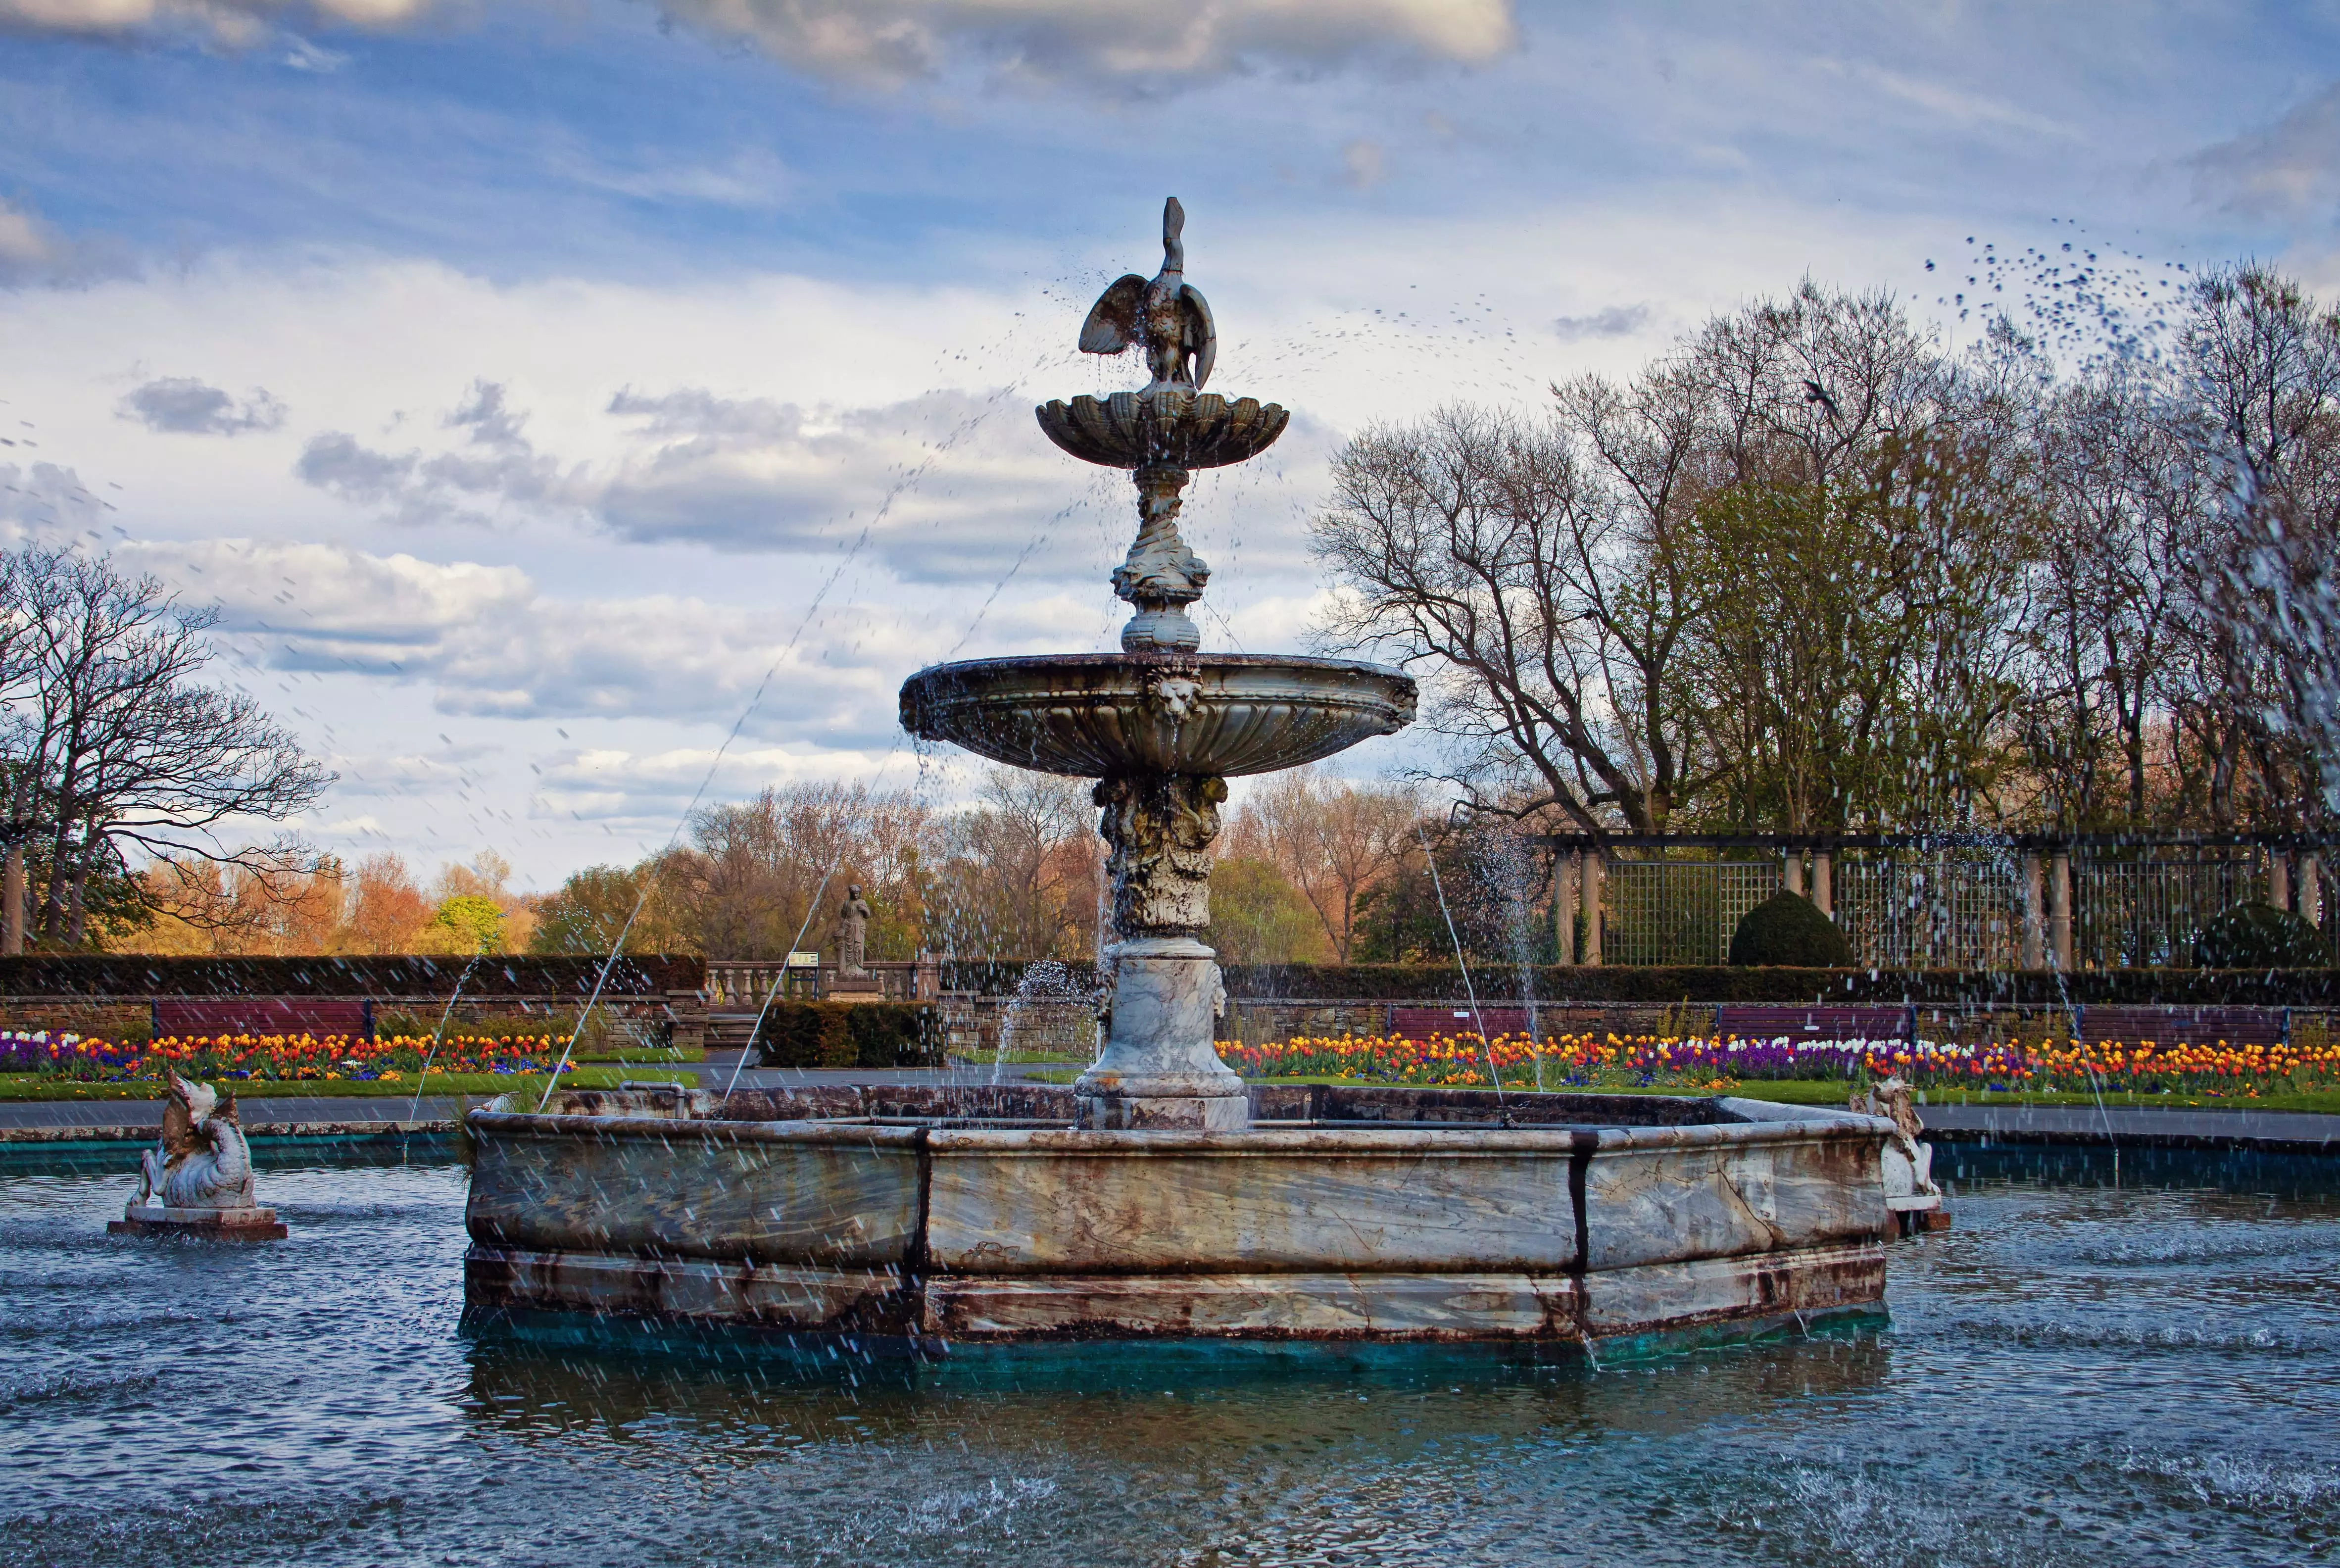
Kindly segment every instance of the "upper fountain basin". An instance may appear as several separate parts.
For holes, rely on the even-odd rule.
[[[1222,466],[1245,461],[1274,442],[1290,418],[1284,407],[1246,397],[1234,400],[1176,384],[1144,391],[1052,401],[1035,412],[1044,432],[1064,451],[1090,463],[1132,469],[1153,465],[1193,469]]]
[[[1241,776],[1296,767],[1339,752],[1364,739],[1397,731],[1415,717],[1416,682],[1400,671],[1364,662],[1248,655],[1116,653],[1044,656],[977,660],[929,667],[907,680],[900,692],[900,722],[920,739],[948,740],[995,760],[1033,770],[1090,778],[1142,775]]]

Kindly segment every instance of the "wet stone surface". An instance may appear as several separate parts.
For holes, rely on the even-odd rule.
[[[2340,1167],[2303,1158],[2127,1153],[2075,1150],[1941,1151],[1958,1229],[1893,1250],[1890,1327],[1604,1367],[1530,1365],[1437,1347],[1066,1345],[987,1351],[930,1368],[750,1359],[706,1343],[610,1354],[461,1334],[463,1172],[451,1162],[263,1169],[294,1239],[246,1249],[104,1236],[131,1178],[53,1154],[7,1156],[0,1196],[0,1561],[65,1563],[2294,1563],[2340,1556]]]

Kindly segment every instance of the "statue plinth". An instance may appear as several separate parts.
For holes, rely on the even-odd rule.
[[[227,1239],[282,1239],[288,1234],[273,1210],[255,1204],[252,1164],[233,1095],[223,1101],[213,1087],[173,1075],[157,1143],[141,1156],[140,1189],[126,1206],[124,1220],[108,1223],[109,1234],[144,1235],[193,1234]]]
[[[161,1205],[143,1205],[134,1201],[126,1206],[124,1219],[107,1222],[108,1234],[144,1236],[179,1235],[225,1240],[258,1240],[286,1239],[289,1230],[272,1207],[184,1208]]]
[[[1171,1127],[1235,1130],[1250,1125],[1244,1082],[1220,1060],[1215,1047],[1215,1021],[1224,1008],[1225,990],[1215,951],[1189,935],[1132,938],[1118,944],[1107,954],[1110,996],[1106,1040],[1098,1059],[1074,1084],[1079,1125],[1096,1129]]]

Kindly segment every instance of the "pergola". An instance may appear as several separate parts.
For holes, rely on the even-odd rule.
[[[1582,833],[1540,835],[1536,841],[1552,854],[1552,915],[1562,964],[1576,962],[1572,938],[1578,913],[1600,911],[1606,868],[1621,849],[1758,849],[1780,856],[1785,890],[1809,897],[1822,912],[1836,918],[1836,860],[1844,850],[1998,850],[2018,862],[2021,963],[2025,968],[2072,968],[2074,913],[2072,865],[2075,850],[2257,849],[2266,855],[2269,901],[2297,912],[2318,928],[2323,925],[2322,859],[2332,840],[2318,835],[2276,831],[1993,832],[1777,834],[1713,833]],[[1582,963],[1602,963],[1601,920],[1587,919]]]

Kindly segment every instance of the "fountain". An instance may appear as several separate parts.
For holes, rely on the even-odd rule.
[[[1138,392],[1051,402],[1036,411],[1042,428],[1065,452],[1091,463],[1130,470],[1138,495],[1139,531],[1112,585],[1136,610],[1121,634],[1122,654],[997,659],[936,666],[916,674],[900,691],[901,724],[922,739],[948,741],[1015,767],[1094,779],[1113,890],[1106,1047],[1075,1087],[1082,1126],[1241,1128],[1250,1124],[1244,1087],[1212,1048],[1223,997],[1213,951],[1196,938],[1208,923],[1209,856],[1228,777],[1294,768],[1404,726],[1414,717],[1415,682],[1400,672],[1370,664],[1312,659],[1204,654],[1187,607],[1202,596],[1210,571],[1179,534],[1180,495],[1193,470],[1239,463],[1272,445],[1289,420],[1279,405],[1205,392],[1215,358],[1215,332],[1204,296],[1184,280],[1183,212],[1175,197],[1165,206],[1163,270],[1150,282],[1130,273],[1113,283],[1092,309],[1079,339],[1084,352],[1114,354],[1142,346],[1153,378]]]
[[[1180,498],[1193,470],[1240,462],[1272,444],[1288,420],[1279,405],[1206,392],[1217,346],[1209,306],[1184,276],[1183,212],[1165,206],[1162,272],[1115,282],[1088,314],[1079,346],[1095,353],[1143,350],[1152,379],[1141,390],[1046,403],[1041,429],[1073,457],[1132,472],[1141,527],[1113,586],[1134,607],[1118,652],[979,660],[927,668],[900,690],[906,729],[1018,767],[1094,779],[1113,888],[1101,1054],[1071,1087],[828,1086],[788,1091],[556,1092],[540,1115],[502,1101],[473,1114],[466,1302],[484,1320],[598,1333],[612,1317],[753,1327],[928,1352],[953,1342],[1144,1336],[1498,1340],[1582,1344],[1728,1333],[1879,1310],[1886,1240],[1921,1206],[1893,1120],[1737,1099],[1325,1086],[1246,1086],[1215,1054],[1213,1027],[1224,994],[1206,928],[1210,853],[1228,778],[1301,766],[1411,722],[1416,687],[1403,672],[1352,660],[1205,653],[1189,612],[1210,574],[1179,533]]]

